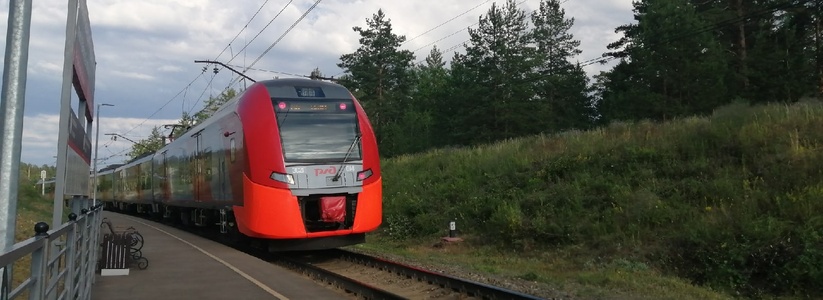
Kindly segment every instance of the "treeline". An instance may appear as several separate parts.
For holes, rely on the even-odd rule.
[[[613,51],[604,55],[621,61],[610,71],[599,75],[595,86],[599,102],[598,111],[602,113],[604,120],[649,118],[660,119],[693,114],[706,114],[713,109],[736,99],[756,103],[779,102],[793,102],[804,96],[820,95],[823,90],[823,53],[821,49],[821,1],[795,0],[647,0],[633,3],[637,23],[618,27],[617,31],[625,36],[608,47]]]
[[[603,56],[580,62],[572,59],[581,53],[580,43],[570,32],[576,19],[566,15],[558,0],[543,0],[537,9],[528,12],[518,7],[516,1],[508,0],[502,5],[495,4],[480,17],[477,28],[469,29],[470,38],[448,63],[441,49],[434,46],[426,58],[419,59],[410,51],[401,49],[407,37],[395,33],[389,17],[380,9],[366,21],[366,26],[352,28],[360,37],[360,47],[352,53],[341,55],[339,65],[345,74],[336,80],[350,89],[364,106],[377,132],[381,154],[388,157],[441,147],[471,145],[541,133],[553,133],[573,129],[586,129],[620,120],[662,120],[691,115],[706,115],[716,108],[734,101],[753,103],[790,102],[823,93],[822,1],[800,0],[643,0],[634,2],[634,22],[615,28],[623,36],[609,45]],[[230,89],[216,97],[210,97],[203,110],[194,115],[183,114],[175,135],[209,116],[220,105],[235,95],[235,90]],[[163,145],[164,138],[158,126],[149,138],[135,144],[129,156],[133,158]],[[589,78],[582,67],[617,60],[613,68]],[[311,78],[323,78],[320,69],[311,71]]]
[[[353,53],[342,55],[338,66],[347,71],[340,81],[352,90],[366,109],[377,131],[381,154],[389,156],[420,151],[435,147],[483,143],[512,137],[591,126],[595,113],[588,79],[581,65],[572,63],[571,58],[580,53],[579,42],[569,33],[574,21],[566,17],[557,0],[541,1],[539,9],[529,13],[519,9],[513,0],[501,6],[495,4],[480,18],[478,28],[469,29],[470,40],[465,45],[465,52],[455,54],[447,68],[442,51],[435,47],[425,59],[417,63],[411,51],[399,49],[406,37],[394,34],[390,21],[381,9],[367,21],[368,28],[354,27],[360,35],[361,46]]]
[[[394,33],[390,19],[380,10],[366,21],[367,27],[353,27],[360,36],[360,47],[355,52],[342,55],[338,66],[346,71],[339,81],[352,90],[365,107],[377,131],[382,155],[393,156],[438,147],[475,144],[528,135],[589,128],[617,120],[662,120],[689,115],[706,115],[716,108],[736,100],[753,103],[794,102],[805,96],[819,96],[823,88],[823,55],[821,51],[821,1],[729,0],[645,0],[634,2],[635,22],[615,28],[624,36],[609,45],[609,51],[598,58],[582,62],[572,60],[580,51],[580,42],[570,33],[575,18],[567,16],[557,0],[543,0],[535,11],[526,12],[510,0],[502,5],[494,5],[480,18],[477,28],[469,30],[470,39],[447,66],[441,49],[433,48],[428,56],[418,61],[410,51],[400,49],[406,37]],[[613,68],[590,79],[583,70],[583,65],[618,60]]]

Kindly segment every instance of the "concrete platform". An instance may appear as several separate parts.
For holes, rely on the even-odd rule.
[[[106,211],[102,216],[109,219],[116,228],[134,227],[144,238],[142,253],[149,261],[148,269],[140,270],[135,266],[130,269],[128,275],[114,276],[102,276],[98,273],[92,289],[92,299],[292,299],[349,299],[346,295],[319,284],[305,277],[223,245],[177,229],[125,215]],[[107,228],[102,228],[103,232],[108,232]]]

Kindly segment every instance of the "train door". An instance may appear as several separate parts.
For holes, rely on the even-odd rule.
[[[202,140],[202,130],[193,135],[196,144],[195,147],[195,151],[192,156],[193,163],[192,174],[193,191],[193,195],[195,202],[202,202],[205,195],[203,193],[204,186],[203,169],[203,161]]]
[[[226,169],[227,168],[225,160],[225,155],[217,155],[218,161],[218,194],[219,200],[225,201],[229,199],[226,193],[227,186]]]
[[[200,195],[201,193],[201,200],[205,201],[209,201],[214,200],[215,195],[214,194],[215,188],[213,188],[213,178],[214,176],[213,171],[214,165],[213,167],[212,151],[209,146],[201,151],[200,159],[201,163],[201,175],[202,181]]]
[[[161,154],[160,164],[155,172],[159,173],[155,176],[153,181],[157,183],[154,186],[154,200],[158,202],[162,202],[170,198],[170,179],[168,175],[167,155],[167,151],[163,151]]]

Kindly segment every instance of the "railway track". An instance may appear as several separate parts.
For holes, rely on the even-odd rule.
[[[240,246],[222,241],[216,233],[203,231],[177,224],[170,224],[142,216],[130,214],[148,221],[171,226],[185,231],[232,247],[245,253],[303,274],[317,281],[322,282],[360,299],[487,299],[491,300],[504,299],[544,299],[519,292],[434,272],[379,258],[340,249],[273,254],[256,247]]]
[[[335,249],[304,254],[280,255],[273,257],[270,261],[352,294],[358,298],[371,299],[542,299],[537,297],[480,283],[449,276],[386,260],[344,250]]]

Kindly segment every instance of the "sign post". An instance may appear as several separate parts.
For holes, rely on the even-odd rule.
[[[42,188],[41,195],[45,195],[45,182],[47,177],[47,173],[46,170],[41,170],[41,186]]]
[[[53,220],[53,225],[55,229],[62,224],[64,200],[71,197],[71,211],[79,215],[82,209],[87,206],[90,189],[91,143],[89,139],[94,110],[95,59],[88,10],[85,0],[69,0],[64,57],[62,92],[61,96],[57,159],[57,173],[55,177],[55,186]],[[71,96],[73,86],[80,100],[76,112],[72,109]]]

